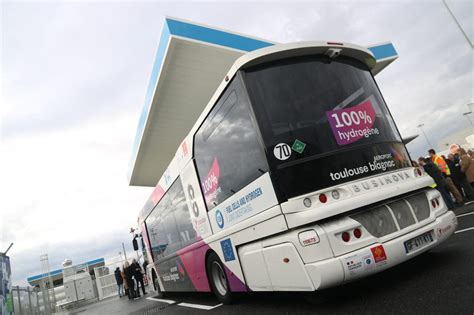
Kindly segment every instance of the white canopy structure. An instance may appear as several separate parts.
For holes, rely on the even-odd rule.
[[[175,154],[178,147],[190,130],[235,61],[244,54],[251,51],[277,44],[269,41],[180,20],[173,18],[166,18],[157,50],[148,88],[134,143],[129,173],[129,183],[133,186],[145,186],[154,187]],[[374,56],[377,62],[371,72],[375,75],[381,71],[398,57],[396,50],[390,42],[367,47]]]

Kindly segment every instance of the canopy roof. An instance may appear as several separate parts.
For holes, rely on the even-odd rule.
[[[53,282],[60,279],[63,279],[63,268],[62,268],[50,271],[49,275],[46,273],[33,276],[27,278],[28,283],[33,286],[39,285],[40,281],[44,279],[46,279],[51,275]],[[75,267],[79,267],[86,266],[91,270],[92,270],[97,267],[104,266],[105,262],[104,258],[100,258],[98,259],[93,260],[77,265],[75,265]]]
[[[155,186],[171,160],[174,156],[179,145],[189,132],[227,73],[235,61],[241,56],[248,52],[277,44],[269,41],[180,20],[173,18],[166,18],[159,43],[141,116],[139,122],[133,149],[129,173],[130,186]],[[371,71],[375,75],[399,57],[391,42],[367,47],[374,56],[377,62]]]

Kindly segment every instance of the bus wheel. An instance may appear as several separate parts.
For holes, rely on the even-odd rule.
[[[224,304],[232,304],[232,295],[225,270],[223,265],[216,253],[212,252],[208,257],[206,265],[210,284],[213,292],[219,301]]]

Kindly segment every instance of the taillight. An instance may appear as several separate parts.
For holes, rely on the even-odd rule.
[[[362,231],[358,228],[356,228],[353,232],[354,235],[357,239],[361,237],[362,235]]]
[[[319,201],[322,203],[326,203],[327,201],[327,196],[324,194],[320,194],[319,197]]]
[[[415,177],[419,177],[424,175],[424,169],[421,167],[417,167],[414,169],[414,173]]]
[[[345,242],[349,242],[350,238],[350,234],[347,232],[343,232],[341,236],[343,241]]]
[[[433,198],[435,199],[431,199],[431,204],[433,208],[435,208],[439,206],[440,204],[440,202],[438,198]]]

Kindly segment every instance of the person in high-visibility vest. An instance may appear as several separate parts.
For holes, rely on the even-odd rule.
[[[438,167],[433,163],[431,159],[421,157],[418,159],[419,165],[423,167],[426,173],[432,177],[435,183],[434,185],[431,185],[431,187],[437,189],[440,193],[448,209],[454,209],[455,205],[449,193],[446,189],[446,181]]]
[[[443,174],[446,180],[446,187],[449,192],[451,192],[455,199],[457,205],[462,205],[463,203],[463,198],[461,194],[455,185],[451,178],[451,172],[446,162],[441,156],[437,155],[434,149],[430,149],[428,152],[431,158],[431,160],[439,169]]]
[[[453,200],[450,195],[446,188],[446,180],[443,176],[443,174],[436,165],[434,165],[431,159],[426,159],[423,157],[418,158],[418,162],[423,168],[427,174],[431,176],[435,183],[430,187],[437,189],[440,193],[448,209],[454,209],[455,207]]]

